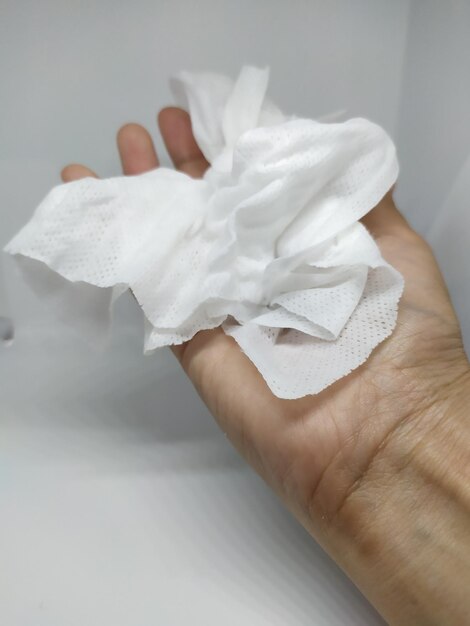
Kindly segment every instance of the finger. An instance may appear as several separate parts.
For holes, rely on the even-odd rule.
[[[243,352],[233,338],[225,334],[221,328],[199,331],[190,341],[178,346],[173,346],[173,351],[196,388],[225,433],[258,471],[269,478],[263,468],[265,454],[269,456],[267,451],[278,450],[272,441],[293,424],[285,418],[286,412],[285,407],[289,403],[291,415],[305,410],[305,398],[294,402],[282,400],[273,395],[258,370]],[[158,118],[159,126],[166,146],[176,168],[194,177],[201,177],[209,166],[193,135],[189,115],[181,109],[171,107],[162,110]]]
[[[171,347],[202,397],[218,420],[224,431],[238,444],[243,438],[242,447],[257,439],[252,432],[255,422],[251,416],[258,414],[258,402],[265,407],[277,400],[270,391],[260,374],[232,337],[226,335],[221,328],[199,331],[190,341]],[[187,112],[177,107],[168,107],[160,111],[158,118],[159,127],[165,144],[175,167],[193,177],[201,177],[209,166],[193,135],[190,118]]]
[[[123,170],[125,175],[137,175],[156,168],[159,166],[159,162],[152,138],[146,129],[139,125],[134,123],[124,125],[118,132],[117,137],[117,143]],[[176,346],[170,346],[175,355],[179,358],[180,353],[184,350],[184,346],[178,345]]]
[[[63,168],[60,175],[63,182],[69,182],[83,178],[88,177],[92,177],[97,178],[97,176],[92,170],[85,166],[80,164],[70,164]]]
[[[138,124],[130,123],[123,126],[119,131],[117,135],[117,144],[124,174],[127,175],[135,175],[140,174],[158,167],[159,163],[153,141],[147,130]]]
[[[182,109],[175,107],[168,107],[161,110],[158,116],[158,123],[161,134],[171,159],[178,170],[182,171],[195,178],[201,177],[207,169],[209,165],[197,144],[193,136],[189,114]],[[183,343],[185,344],[173,346],[172,350],[179,360],[181,360],[189,342]]]
[[[273,396],[257,369],[242,351],[234,339],[225,334],[221,328],[199,331],[190,341],[178,346],[173,346],[173,351],[181,363],[184,369],[224,431],[240,450],[258,470],[262,470],[257,451],[266,439],[263,417],[269,415],[272,425],[276,420],[273,414],[280,415],[278,399]],[[193,177],[201,177],[209,166],[194,137],[188,113],[178,108],[170,107],[162,110],[157,118],[163,139],[175,167]]]
[[[258,402],[268,404],[274,399],[259,373],[232,338],[227,336],[220,328],[198,332],[190,341],[180,345],[172,346],[172,350],[225,431],[246,455],[253,441],[259,439],[253,432],[257,422],[250,418],[254,413],[258,414]],[[161,110],[158,120],[162,136],[171,158],[177,169],[195,177],[201,177],[209,165],[198,146],[193,136],[189,115],[183,110],[172,107]],[[137,125],[129,125],[120,130],[118,140],[123,166],[126,172],[139,173],[143,167],[151,168],[157,165],[156,155],[147,132]]]
[[[158,116],[158,122],[161,134],[171,159],[178,170],[182,171],[195,178],[202,177],[209,165],[195,140],[192,130],[190,118],[187,112],[177,107],[168,107],[161,110]]]
[[[266,425],[268,418],[271,428],[280,433],[286,425],[282,423],[281,401],[272,394],[258,370],[243,352],[233,338],[229,336],[220,328],[199,331],[192,339],[181,346],[173,346],[181,351],[174,351],[182,366],[200,395],[224,432],[236,446],[258,470],[262,471],[258,457],[259,452],[269,441]]]

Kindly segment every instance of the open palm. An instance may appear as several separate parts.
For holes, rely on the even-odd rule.
[[[467,367],[458,324],[439,270],[428,246],[409,226],[394,205],[389,193],[363,221],[376,239],[385,258],[402,273],[405,279],[405,291],[399,306],[398,324],[392,336],[377,347],[364,365],[317,395],[294,400],[282,400],[272,394],[258,371],[240,349],[237,343],[220,329],[199,332],[190,342],[172,349],[204,401],[234,444],[271,486],[276,490],[299,519],[324,545],[328,545],[326,528],[346,514],[350,500],[359,495],[364,475],[373,473],[390,441],[405,437],[410,430],[423,428],[420,418],[426,410],[427,420],[434,400],[463,375]],[[194,177],[202,176],[208,165],[194,139],[188,114],[178,108],[166,108],[159,113],[159,126],[166,146],[176,168]],[[158,167],[158,160],[150,134],[138,124],[128,124],[118,132],[118,146],[125,175],[134,175]],[[63,180],[68,181],[92,175],[92,171],[82,165],[70,165],[62,171]]]

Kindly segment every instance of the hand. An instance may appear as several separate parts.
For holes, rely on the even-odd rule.
[[[281,400],[273,395],[258,372],[233,339],[225,335],[221,329],[200,332],[190,341],[172,349],[204,401],[237,448],[284,500],[287,505],[307,528],[354,577],[354,569],[341,552],[337,538],[346,529],[354,542],[361,533],[355,526],[360,522],[364,503],[373,491],[377,508],[387,489],[375,490],[378,482],[387,480],[381,469],[391,450],[398,449],[405,464],[447,418],[462,389],[470,390],[469,365],[463,350],[459,326],[441,275],[428,245],[407,223],[395,207],[392,197],[389,193],[363,221],[375,238],[384,256],[405,277],[405,291],[399,306],[398,323],[393,335],[377,347],[365,364],[317,395],[295,400]],[[161,110],[158,118],[161,135],[176,168],[194,177],[201,177],[208,166],[193,137],[188,114],[176,107]],[[158,167],[158,159],[150,134],[140,126],[130,123],[119,130],[117,141],[124,174],[133,175]],[[95,174],[85,166],[71,165],[62,170],[63,181],[69,181]]]
[[[308,516],[317,511],[329,521],[341,511],[353,489],[387,439],[397,435],[404,420],[408,423],[439,395],[439,390],[459,379],[467,370],[458,324],[440,273],[428,246],[409,226],[394,206],[389,194],[363,221],[375,237],[385,258],[404,275],[406,288],[401,302],[398,325],[392,337],[381,344],[364,365],[320,394],[293,401],[281,400],[272,395],[257,370],[241,351],[235,341],[218,329],[200,332],[190,341],[172,348],[206,404],[234,443],[266,480]],[[176,168],[194,177],[201,177],[209,165],[195,142],[187,113],[178,108],[166,108],[159,114],[159,126],[166,146]],[[128,124],[119,131],[117,141],[124,174],[137,174],[159,167],[159,162],[150,134],[138,124]],[[63,181],[69,181],[95,174],[85,166],[71,165],[62,170]]]

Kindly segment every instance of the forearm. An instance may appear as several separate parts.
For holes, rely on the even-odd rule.
[[[465,376],[459,390],[438,410],[432,408],[418,420],[404,424],[374,461],[356,488],[349,494],[337,514],[320,532],[322,542],[365,594],[391,624],[416,626],[423,625],[459,626],[470,621],[470,386]]]

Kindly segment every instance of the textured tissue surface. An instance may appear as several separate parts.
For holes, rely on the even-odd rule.
[[[54,301],[64,314],[98,333],[106,328],[113,299],[130,287],[146,317],[145,351],[188,340],[199,330],[220,326],[233,337],[262,374],[272,391],[279,397],[294,398],[318,392],[365,361],[374,347],[388,336],[394,328],[403,281],[399,273],[384,261],[374,240],[359,220],[378,203],[396,180],[398,167],[394,145],[383,129],[363,118],[329,124],[284,116],[265,96],[269,71],[245,66],[236,81],[212,73],[182,73],[171,82],[178,103],[189,110],[196,140],[211,166],[201,181],[163,167],[139,176],[104,179],[87,178],[54,187],[22,230],[8,244],[5,251],[18,256],[36,290]]]

